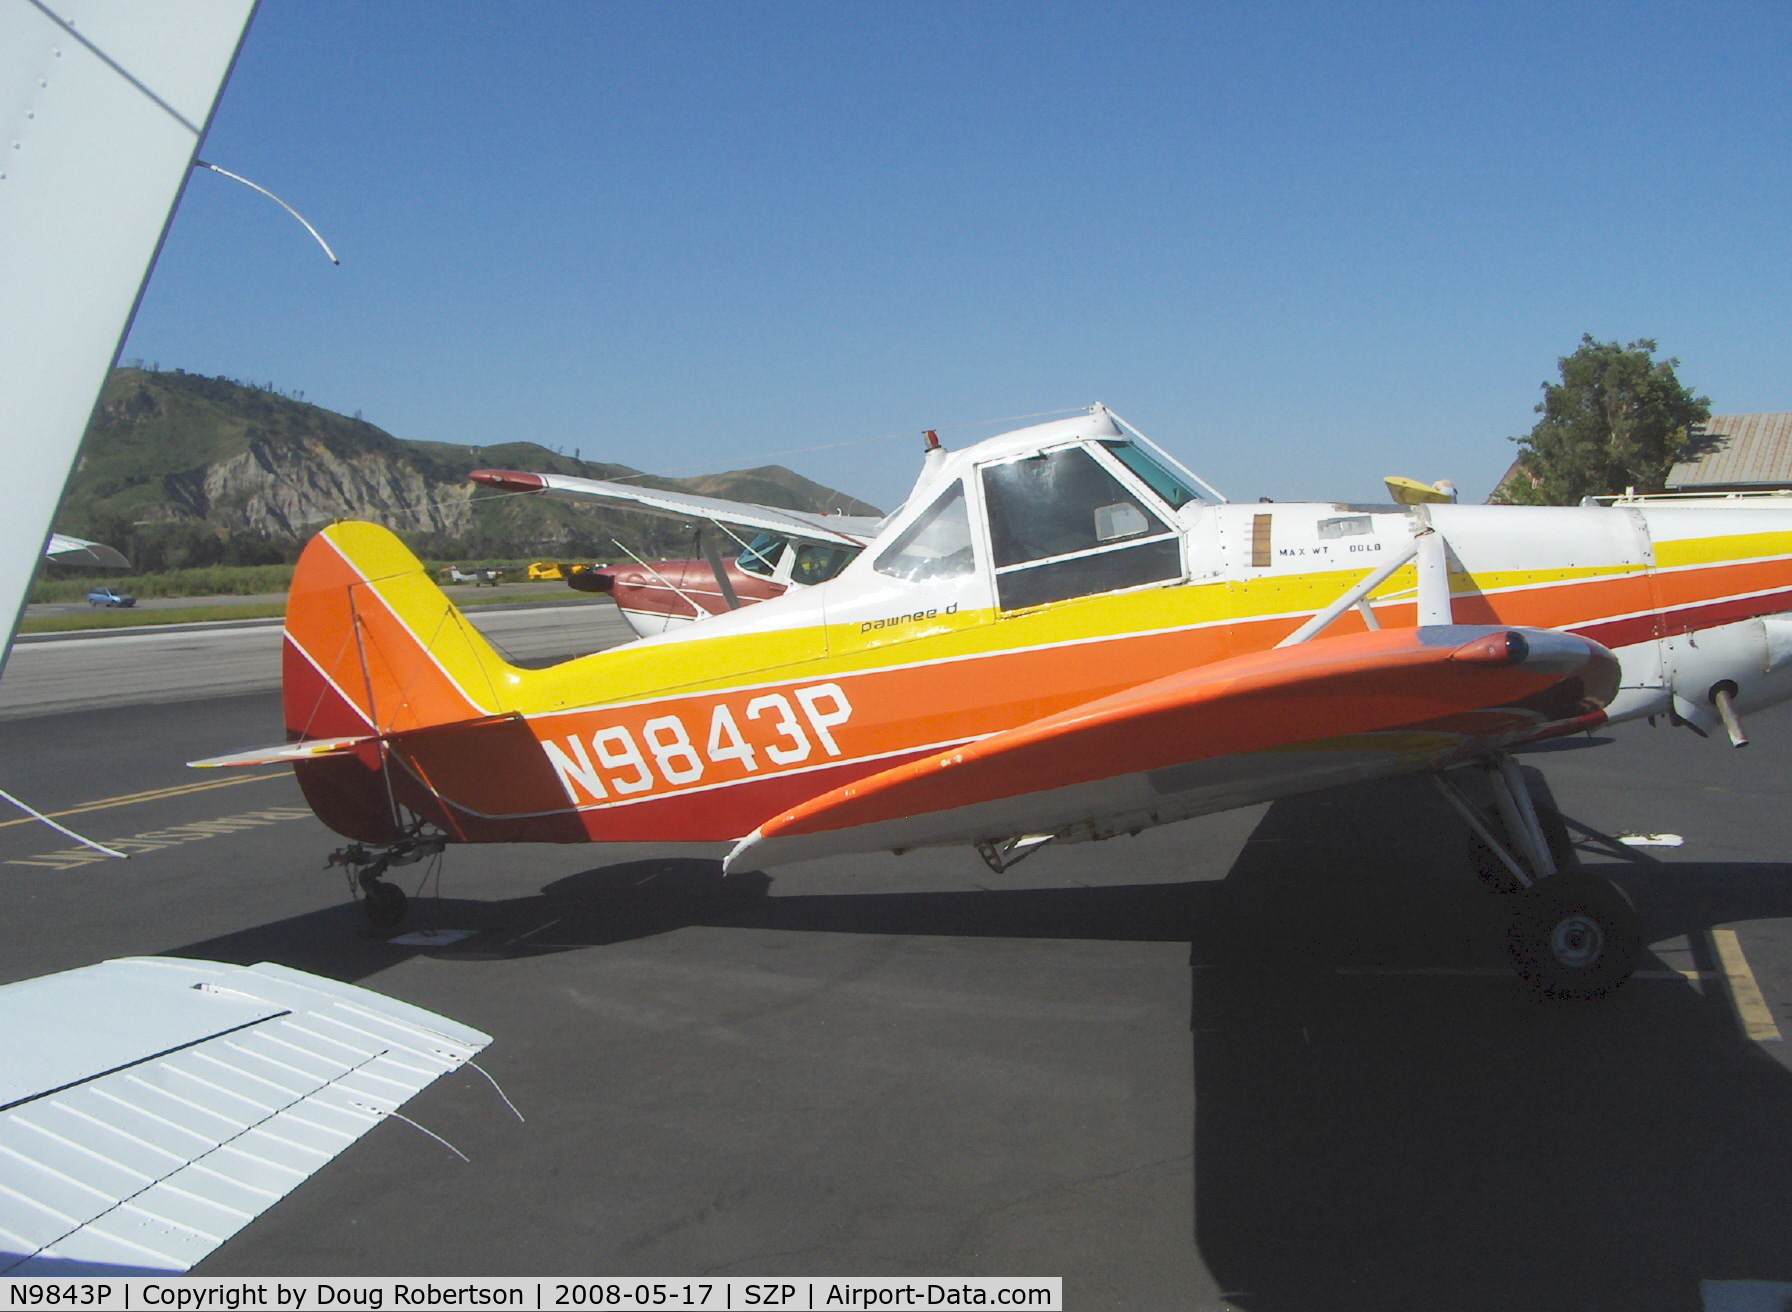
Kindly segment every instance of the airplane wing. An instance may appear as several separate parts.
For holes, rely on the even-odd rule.
[[[701,519],[808,541],[862,547],[869,542],[879,521],[873,518],[815,514],[692,494],[663,491],[607,481],[525,471],[477,470],[468,475],[475,482],[507,492],[539,493],[566,500],[607,502],[617,507],[682,520]]]
[[[728,856],[728,871],[758,869],[824,856],[955,843],[1034,845],[1053,837],[1103,838],[1158,822],[1470,757],[1594,726],[1617,688],[1618,659],[1596,642],[1556,631],[1441,625],[1345,635],[1242,656],[1168,676],[989,737],[900,765],[824,794],[765,822]]]
[[[82,565],[106,568],[129,568],[129,561],[119,552],[110,546],[57,533],[52,533],[44,553],[46,559],[64,565]]]
[[[5,1187],[0,1189],[0,1277],[183,1273],[444,1073],[455,1071],[491,1042],[489,1035],[367,990],[269,963],[249,967],[171,958],[120,959],[0,987],[0,1034],[7,1036],[0,1071],[0,1156],[5,1162]]]
[[[222,0],[182,6],[177,22],[153,6],[0,0],[0,127],[8,144],[0,222],[0,330],[0,413],[6,416],[0,443],[8,474],[7,514],[0,517],[0,624],[7,626],[1,666],[80,441],[125,332],[254,8],[254,0]]]

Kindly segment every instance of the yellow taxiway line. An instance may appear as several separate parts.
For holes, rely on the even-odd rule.
[[[264,774],[231,777],[162,788],[97,800],[62,810],[44,813],[54,819],[142,803],[162,800],[226,787],[278,778],[291,777],[285,769]],[[24,816],[0,821],[0,828],[35,823],[32,817]]]
[[[1736,932],[1729,929],[1713,929],[1709,931],[1712,946],[1723,971],[1738,1020],[1748,1038],[1759,1041],[1779,1041],[1782,1036],[1743,952]]]

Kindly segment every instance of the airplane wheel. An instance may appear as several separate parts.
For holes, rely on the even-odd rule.
[[[408,908],[408,899],[403,889],[379,879],[365,884],[361,907],[369,922],[375,930],[383,933],[396,929],[405,919]]]
[[[1478,833],[1471,830],[1468,836],[1469,865],[1491,889],[1501,893],[1513,893],[1519,891],[1520,886],[1509,870]],[[1559,873],[1567,872],[1578,866],[1579,858],[1566,824],[1559,812],[1550,807],[1539,805],[1536,809],[1539,823]]]
[[[1607,993],[1630,976],[1643,946],[1641,923],[1628,896],[1610,880],[1578,870],[1563,872],[1514,895],[1508,942],[1517,970],[1538,994],[1552,998],[1593,998]]]

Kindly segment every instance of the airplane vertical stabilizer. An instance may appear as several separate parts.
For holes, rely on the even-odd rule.
[[[289,742],[348,739],[323,759],[296,761],[294,771],[311,807],[332,829],[362,841],[389,842],[404,825],[387,768],[391,737],[449,725],[500,721],[512,714],[523,672],[505,661],[431,579],[419,560],[391,532],[368,523],[342,522],[324,529],[305,546],[289,590],[282,661],[283,712]]]
[[[344,522],[324,529],[304,549],[289,592],[283,661],[283,706],[289,738],[303,739],[360,734],[392,734],[507,713],[523,673],[504,660],[433,581],[417,558],[389,531],[370,524]]]

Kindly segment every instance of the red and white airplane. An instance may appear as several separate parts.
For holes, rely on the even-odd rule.
[[[651,637],[706,617],[783,595],[787,590],[827,581],[845,568],[875,534],[881,521],[874,518],[815,514],[698,495],[650,489],[617,482],[513,470],[475,470],[470,480],[507,493],[532,493],[578,502],[596,502],[684,522],[708,523],[735,541],[738,551],[723,555],[707,532],[700,535],[702,557],[650,562],[635,555],[629,564],[599,566],[570,575],[565,581],[575,590],[609,594],[637,636]]]
[[[1219,503],[1165,453],[1097,406],[1076,417],[1012,432],[961,450],[929,449],[912,495],[829,580],[542,670],[511,666],[469,625],[394,536],[370,524],[333,524],[305,548],[286,618],[284,700],[288,745],[199,764],[292,762],[314,812],[345,837],[377,919],[401,917],[404,895],[381,878],[390,864],[449,842],[653,842],[705,845],[736,872],[858,852],[962,844],[999,871],[1043,844],[1105,839],[1188,817],[1374,777],[1429,772],[1489,854],[1489,878],[1513,888],[1513,945],[1521,969],[1548,993],[1595,994],[1625,978],[1640,947],[1636,917],[1615,885],[1574,869],[1564,822],[1532,799],[1514,750],[1617,720],[1654,715],[1741,740],[1740,713],[1792,696],[1792,510],[1770,499],[1633,501],[1566,508]]]

